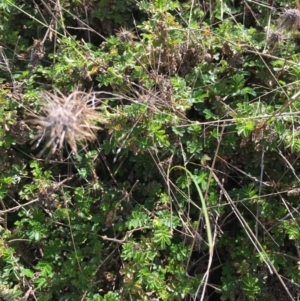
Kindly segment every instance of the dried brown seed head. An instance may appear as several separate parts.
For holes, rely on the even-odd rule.
[[[127,29],[123,27],[119,27],[121,28],[116,32],[116,36],[118,37],[120,41],[126,43],[124,42],[129,42],[133,41],[136,37],[132,31]]]
[[[205,53],[202,58],[203,58],[203,61],[208,62],[206,63],[212,62],[212,57],[210,53]]]
[[[278,43],[283,40],[283,32],[281,31],[276,31],[278,30],[272,31],[274,30],[270,30],[267,38],[267,42],[272,45],[274,45]]]
[[[278,26],[280,30],[284,30],[289,31],[297,30],[300,24],[300,11],[297,9],[288,9],[279,17],[278,22]]]
[[[51,150],[49,155],[56,153],[56,150],[61,150],[65,143],[69,145],[72,151],[77,155],[77,143],[82,143],[96,139],[95,129],[96,130],[100,128],[94,125],[95,121],[102,122],[105,122],[96,108],[97,101],[94,94],[75,91],[67,97],[59,92],[52,93],[48,92],[43,92],[43,99],[44,103],[40,115],[31,114],[31,119],[27,121],[32,127],[36,127],[37,133],[33,139],[34,147],[38,147],[41,141],[45,139],[45,145],[38,155],[40,157],[47,149]]]

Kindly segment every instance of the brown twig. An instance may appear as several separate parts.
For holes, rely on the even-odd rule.
[[[125,243],[131,234],[134,232],[146,229],[150,229],[152,227],[146,226],[138,228],[137,228],[130,231],[127,231],[125,236],[124,238],[120,240],[121,239],[111,238],[110,238],[105,235],[100,237],[104,240],[111,241],[121,244]]]
[[[13,212],[19,209],[34,203],[40,200],[38,199],[34,199],[36,200],[33,200],[25,204],[20,205],[15,207],[4,210],[0,210],[0,215],[3,214],[7,213],[8,212]]]

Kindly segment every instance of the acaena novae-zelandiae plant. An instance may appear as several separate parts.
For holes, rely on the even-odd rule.
[[[278,26],[280,30],[293,31],[297,30],[299,28],[300,22],[300,4],[298,0],[295,0],[297,8],[295,9],[288,9],[279,17],[278,24],[279,22]]]
[[[27,121],[31,128],[37,130],[32,140],[32,148],[38,148],[43,140],[45,144],[37,156],[40,157],[44,154],[46,150],[49,150],[48,156],[53,155],[57,150],[61,150],[65,144],[68,144],[70,148],[77,157],[77,144],[83,144],[96,139],[96,131],[102,128],[94,124],[98,123],[105,124],[105,119],[102,114],[97,108],[99,101],[96,97],[96,93],[88,93],[80,91],[74,91],[68,97],[58,91],[50,92],[44,91],[42,94],[42,108],[39,114],[29,113],[30,117]]]

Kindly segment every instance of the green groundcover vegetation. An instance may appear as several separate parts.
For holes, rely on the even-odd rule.
[[[254,1],[227,0],[187,1],[153,0],[1,0],[0,6],[0,300],[28,301],[207,300],[299,300],[300,296],[300,59],[300,4],[286,0]]]

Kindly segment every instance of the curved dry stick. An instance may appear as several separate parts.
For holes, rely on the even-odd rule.
[[[296,4],[298,10],[300,11],[300,5],[299,0],[295,0]]]
[[[15,211],[26,206],[36,202],[40,200],[37,197],[37,199],[30,201],[27,203],[19,205],[15,207],[3,210],[0,210],[0,214],[4,214],[6,213]]]

